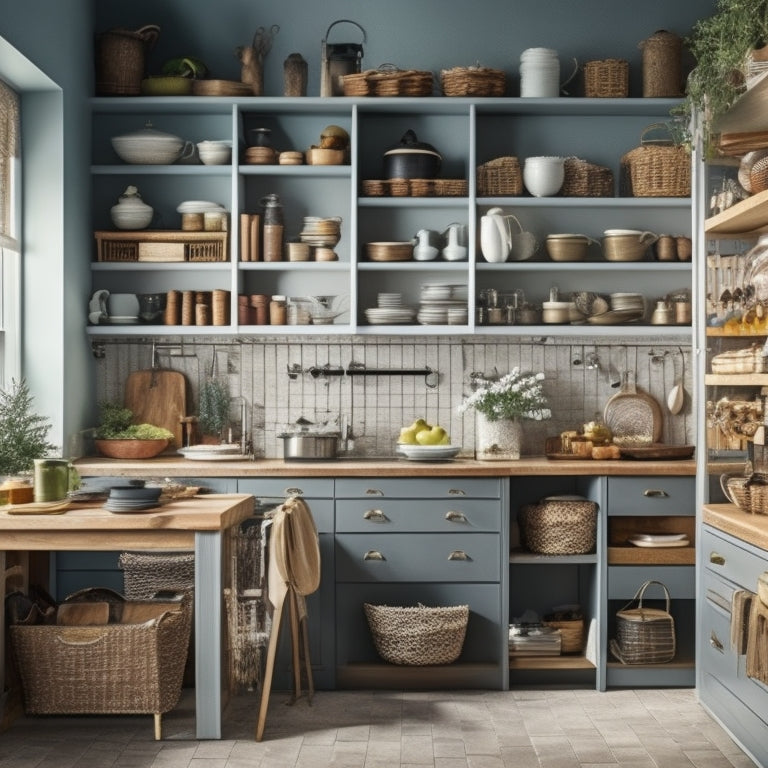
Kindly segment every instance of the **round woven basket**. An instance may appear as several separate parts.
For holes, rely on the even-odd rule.
[[[628,96],[629,86],[629,63],[625,60],[613,58],[586,62],[584,68],[585,98],[624,98]]]
[[[475,96],[500,97],[504,95],[506,88],[506,76],[503,70],[480,67],[456,67],[441,71],[441,83],[444,96]]]
[[[469,605],[428,607],[421,604],[411,607],[376,605],[365,603],[363,607],[376,650],[385,661],[399,665],[420,666],[452,663],[459,657],[464,643],[469,615]]]

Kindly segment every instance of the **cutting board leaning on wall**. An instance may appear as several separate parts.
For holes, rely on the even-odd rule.
[[[173,452],[178,448],[183,446],[183,425],[179,419],[186,416],[186,400],[187,382],[183,373],[155,368],[132,372],[126,380],[124,401],[127,408],[132,410],[135,423],[147,423],[170,430],[174,435],[174,442],[166,452]]]

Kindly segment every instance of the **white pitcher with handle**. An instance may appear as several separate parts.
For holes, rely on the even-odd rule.
[[[503,215],[503,210],[497,206],[488,210],[487,214],[481,217],[480,226],[480,246],[483,257],[487,262],[494,263],[504,262],[508,259],[512,245],[511,231],[508,218]]]

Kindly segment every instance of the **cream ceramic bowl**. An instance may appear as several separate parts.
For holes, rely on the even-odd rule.
[[[576,234],[554,234],[546,237],[545,246],[549,257],[552,261],[561,262],[576,262],[585,261],[590,243],[595,242],[590,238],[584,235]]]
[[[658,236],[648,231],[615,229],[605,230],[602,242],[603,257],[608,261],[621,262],[642,261],[650,247],[658,240]]]
[[[231,163],[232,153],[232,144],[228,141],[219,141],[208,140],[197,143],[198,154],[202,163],[206,165],[225,165]]]
[[[172,164],[181,159],[189,157],[194,153],[194,144],[172,134],[156,130],[148,123],[145,128],[123,135],[112,137],[111,141],[113,148],[117,154],[124,162],[132,164]]]

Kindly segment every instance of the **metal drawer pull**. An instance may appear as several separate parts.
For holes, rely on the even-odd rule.
[[[364,560],[378,560],[382,561],[386,560],[382,553],[375,550],[368,550],[364,556]]]
[[[368,488],[370,489],[366,489],[364,493],[367,495],[371,495],[384,496],[384,492],[379,489],[374,489]]]
[[[467,561],[471,559],[465,551],[461,550],[454,550],[449,554],[448,560],[458,560]]]
[[[445,519],[448,521],[453,522],[467,523],[468,519],[464,513],[460,511],[449,510],[445,515]]]
[[[710,633],[710,645],[717,650],[722,653],[724,649],[723,643],[718,638],[714,630]]]
[[[293,487],[287,487],[284,492],[287,497],[294,496],[303,496],[303,491],[301,488]]]
[[[378,509],[370,509],[365,511],[364,515],[364,519],[375,522],[388,522],[389,520],[385,513]]]
[[[725,557],[714,551],[710,552],[709,561],[713,564],[724,566],[726,561]]]
[[[466,496],[466,492],[461,489],[453,489],[453,488],[448,490],[448,495],[453,495]]]
[[[665,491],[661,489],[646,489],[643,493],[644,496],[650,498],[666,498],[670,495]]]

